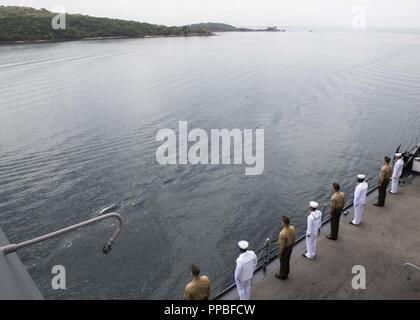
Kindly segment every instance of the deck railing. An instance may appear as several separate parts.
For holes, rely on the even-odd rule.
[[[405,263],[404,266],[403,266],[407,273],[407,280],[411,280],[411,274],[409,270],[413,270],[414,269],[416,271],[420,272],[420,267],[415,265],[411,263]]]
[[[266,240],[264,246],[258,248],[255,252],[258,258],[258,263],[255,272],[266,269],[267,265],[273,261],[278,257],[278,237],[274,236]],[[216,292],[213,299],[217,300],[219,298],[224,295],[236,286],[234,283],[225,288],[217,293],[217,290],[222,286],[220,285],[214,288],[213,292]],[[410,154],[404,166],[405,169],[414,158],[419,155],[420,151],[420,145],[418,145],[406,153]],[[367,195],[370,195],[378,189],[378,175],[374,175],[366,179],[366,182],[372,182],[373,186],[368,191]],[[349,209],[353,206],[353,199],[348,201],[343,208],[342,212],[345,216],[350,213]],[[306,238],[306,233],[297,238],[295,242],[295,246]],[[331,218],[329,217],[322,222],[321,226],[325,226],[326,224],[330,222]],[[322,212],[324,217],[325,215],[328,204],[324,204]],[[414,149],[417,151],[413,153]]]
[[[111,237],[108,242],[106,242],[102,250],[104,254],[109,254],[112,248],[112,246],[119,234],[121,230],[123,222],[123,218],[117,213],[111,213],[103,215],[88,220],[59,230],[39,237],[16,244],[12,244],[0,247],[0,253],[6,255],[15,252],[20,249],[26,247],[49,240],[53,238],[57,237],[83,227],[94,224],[100,221],[113,218],[117,219],[118,223],[117,228]]]

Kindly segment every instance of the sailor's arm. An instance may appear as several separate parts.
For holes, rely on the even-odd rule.
[[[330,217],[332,217],[337,205],[337,202],[335,198],[333,197],[331,200],[330,215]]]
[[[309,217],[308,216],[307,222],[307,226],[306,237],[310,237],[311,236],[311,232],[313,225],[313,220]]]
[[[360,203],[361,191],[360,189],[356,187],[354,197],[353,204],[356,205]]]
[[[188,285],[187,285],[184,290],[184,300],[192,300],[192,298]]]
[[[240,282],[240,275],[242,267],[240,262],[237,262],[237,263],[235,271],[235,282]]]
[[[254,253],[253,266],[253,271],[254,273],[256,269],[258,264],[258,259],[256,255]]]
[[[384,181],[385,173],[383,167],[380,172],[378,185],[381,186]]]
[[[279,253],[281,256],[284,252],[285,248],[285,243],[286,241],[285,236],[280,233],[279,238]]]

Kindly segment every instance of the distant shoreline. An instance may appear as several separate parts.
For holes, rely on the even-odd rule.
[[[130,37],[122,36],[102,37],[84,38],[76,39],[65,39],[43,40],[32,40],[10,41],[0,41],[0,45],[16,45],[33,44],[37,44],[58,43],[65,42],[88,41],[111,40],[136,39],[140,39],[161,38],[178,38],[201,37],[206,37],[217,36],[217,34],[213,34],[203,35],[199,34],[179,35],[148,35],[140,37]]]
[[[259,33],[264,32],[271,33],[274,31],[262,30],[257,30],[250,29],[246,30],[222,31],[214,33],[214,32],[207,34],[201,34],[175,35],[148,35],[140,37],[115,36],[107,37],[94,37],[90,38],[70,39],[63,39],[41,40],[32,40],[10,41],[0,41],[0,45],[12,45],[35,44],[41,44],[66,42],[85,41],[111,40],[136,39],[164,38],[178,38],[201,37],[207,37],[218,36],[218,33],[230,33],[234,32],[245,33],[250,33],[255,32]],[[273,32],[286,32],[286,30],[279,30]]]

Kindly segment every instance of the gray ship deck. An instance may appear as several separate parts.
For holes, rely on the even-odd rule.
[[[358,228],[347,223],[354,217],[352,213],[342,219],[340,225],[339,239],[335,242],[325,238],[329,231],[329,224],[324,228],[318,240],[317,257],[313,260],[308,260],[302,257],[303,250],[302,245],[295,248],[294,255],[291,260],[291,272],[287,281],[278,280],[274,275],[278,267],[278,261],[270,270],[276,269],[257,282],[256,280],[252,292],[252,299],[267,299],[271,300],[280,299],[420,299],[420,271],[410,268],[403,268],[404,264],[408,262],[420,266],[420,178],[415,178],[404,186],[400,187],[397,195],[387,195],[386,206],[381,208],[372,206],[373,201],[372,196],[366,206],[362,223]],[[354,276],[351,272],[353,265],[363,265],[366,269],[366,290],[353,290],[351,283]],[[407,279],[407,274],[411,274],[411,280]]]
[[[24,300],[35,299],[39,300],[43,298],[40,292],[27,272],[25,267],[20,260],[16,253],[13,253],[6,256],[0,252],[0,300]],[[0,246],[8,245],[10,244],[0,228]]]

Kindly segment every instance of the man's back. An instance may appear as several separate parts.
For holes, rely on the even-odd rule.
[[[332,204],[335,210],[336,209],[341,209],[344,207],[345,201],[345,197],[344,193],[339,191],[340,192],[335,192],[333,196],[332,197]]]
[[[294,244],[296,236],[296,231],[293,225],[288,227],[284,227],[281,231],[279,235],[279,246],[284,245],[284,247],[288,247]],[[284,240],[284,244],[283,242]]]
[[[254,252],[252,251],[246,251],[240,255],[236,261],[237,262],[237,266],[235,272],[235,281],[239,281],[238,280],[243,282],[251,279],[255,270],[257,263],[257,258]]]
[[[354,205],[364,205],[366,202],[367,193],[368,189],[368,185],[367,182],[361,182],[356,186],[354,194]]]
[[[184,295],[184,299],[187,300],[207,300],[209,299],[210,291],[210,282],[207,276],[200,276],[195,278],[186,286]]]
[[[386,164],[381,168],[381,170],[380,175],[382,179],[387,180],[391,178],[392,174],[392,169],[390,165]]]

